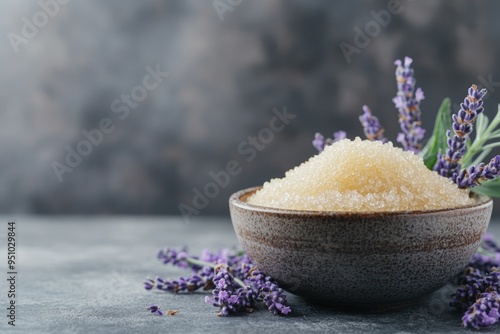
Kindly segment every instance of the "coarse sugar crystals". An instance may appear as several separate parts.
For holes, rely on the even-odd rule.
[[[382,212],[432,210],[458,207],[473,204],[474,200],[470,198],[468,190],[460,189],[449,179],[427,169],[421,158],[412,152],[397,148],[390,142],[386,143],[364,140],[358,137],[353,141],[345,139],[326,147],[324,151],[286,173],[284,178],[272,180],[264,184],[263,188],[247,199],[248,203],[261,206],[294,210],[368,212]]]

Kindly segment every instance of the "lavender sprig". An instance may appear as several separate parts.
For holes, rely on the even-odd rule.
[[[410,66],[413,61],[411,58],[405,56],[404,63],[400,60],[395,61],[396,68],[397,94],[393,99],[395,106],[399,112],[399,119],[401,131],[396,140],[402,144],[404,149],[418,153],[422,147],[421,142],[426,131],[421,126],[421,120],[420,103],[425,97],[420,87],[415,90],[416,81],[414,77],[414,71]]]
[[[484,111],[482,98],[488,93],[486,89],[478,90],[477,85],[472,85],[468,91],[468,95],[461,104],[458,112],[452,116],[454,134],[452,138],[450,129],[447,132],[447,141],[448,147],[445,154],[439,153],[437,162],[433,169],[441,175],[450,178],[456,182],[459,175],[460,161],[466,151],[466,142],[470,135],[473,129],[473,124],[479,115]],[[463,183],[465,175],[459,180]]]
[[[258,292],[258,298],[264,301],[269,311],[275,314],[281,314],[286,315],[292,311],[287,305],[286,295],[285,295],[283,290],[279,287],[277,283],[271,279],[271,277],[265,275],[261,272],[255,269],[248,274],[250,275],[248,281],[253,285]]]
[[[333,133],[333,139],[329,138],[325,138],[322,134],[318,133],[315,134],[315,138],[312,143],[315,148],[320,152],[324,151],[325,147],[330,145],[335,142],[339,141],[345,138],[346,138],[346,132],[342,131],[338,131]]]
[[[157,257],[165,264],[169,263],[180,268],[191,268],[193,273],[188,277],[181,277],[176,280],[166,280],[157,276],[155,280],[148,278],[144,283],[145,290],[150,290],[155,287],[160,290],[167,292],[177,293],[182,292],[192,292],[202,288],[206,291],[214,288],[213,282],[214,272],[213,267],[219,263],[225,263],[232,265],[240,262],[246,255],[239,253],[233,254],[225,248],[217,253],[210,252],[204,249],[200,257],[188,255],[186,247],[178,249],[170,248],[165,248],[159,251]]]
[[[496,268],[500,263],[500,247],[494,240],[492,235],[487,233],[484,236],[480,247],[478,251],[470,262],[468,268],[464,271],[463,275],[459,280],[460,285],[455,293],[451,295],[450,305],[464,312],[462,319],[463,325],[475,328],[485,327],[497,323],[499,319],[499,311],[500,275],[500,271]]]
[[[176,280],[165,280],[160,277],[156,277],[155,281],[149,279],[145,282],[145,286],[146,290],[150,290],[154,287],[160,290],[167,292],[177,293],[182,292],[192,292],[200,289],[207,290],[213,289],[213,272],[212,268],[208,267],[204,267],[205,271],[200,274],[194,274],[188,277],[181,277]]]
[[[182,292],[192,292],[200,289],[207,290],[212,289],[212,297],[206,297],[205,301],[211,304],[219,309],[218,316],[226,316],[239,312],[252,312],[255,303],[260,301],[265,303],[271,313],[285,315],[291,312],[286,300],[286,295],[277,283],[257,270],[247,255],[242,253],[233,253],[226,249],[213,253],[205,250],[200,257],[190,256],[185,248],[179,249],[165,248],[158,253],[158,258],[165,264],[171,264],[184,268],[191,268],[193,274],[188,277],[181,277],[176,280],[165,280],[159,276],[154,279],[148,278],[144,283],[145,290],[156,288],[165,292],[177,293]]]
[[[472,166],[468,168],[463,168],[456,176],[454,181],[458,186],[460,188],[471,188],[481,184],[480,181],[492,180],[496,178],[500,173],[500,155],[496,155],[488,164],[481,163],[476,166]]]
[[[467,311],[462,318],[463,325],[466,327],[469,326],[478,329],[481,327],[486,327],[497,323],[500,317],[500,296],[495,292],[486,292],[479,295],[476,301]]]
[[[451,295],[450,307],[452,306],[459,310],[466,311],[475,302],[480,294],[489,291],[493,291],[500,292],[500,272],[494,270],[488,273],[483,273],[479,268],[468,267],[465,271],[463,277],[460,282],[461,284],[457,291]]]
[[[369,107],[365,105],[362,107],[364,114],[358,117],[363,127],[364,133],[367,138],[372,141],[378,140],[383,142],[383,143],[387,142],[387,138],[384,137],[384,129],[381,125],[377,117],[373,115]]]

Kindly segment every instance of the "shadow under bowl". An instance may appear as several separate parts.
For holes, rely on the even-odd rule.
[[[491,198],[474,194],[475,203],[469,206],[450,209],[426,211],[357,213],[351,212],[328,212],[278,209],[251,205],[245,201],[261,187],[254,187],[237,192],[231,196],[229,201],[232,222],[240,244],[260,270],[277,280],[285,290],[319,303],[335,306],[375,309],[381,306],[389,308],[407,304],[441,287],[463,270],[478,248],[490,221],[493,204]]]

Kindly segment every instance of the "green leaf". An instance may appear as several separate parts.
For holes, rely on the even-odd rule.
[[[499,131],[497,128],[500,124],[500,104],[496,115],[488,125],[488,121],[487,117],[481,117],[482,114],[479,116],[477,122],[479,122],[478,129],[479,129],[474,140],[462,158],[461,163],[462,167],[469,167],[472,161],[476,155],[481,153],[486,146],[484,144],[492,139],[496,139]]]
[[[476,122],[476,138],[480,138],[484,132],[487,128],[489,124],[489,118],[483,113],[482,113],[478,115]]]
[[[479,164],[490,154],[491,150],[492,149],[483,149],[483,151],[475,158],[474,162],[472,162],[469,166],[465,166],[465,168],[468,168],[473,165],[477,165]]]
[[[436,119],[432,136],[429,139],[425,146],[419,154],[423,159],[426,166],[431,170],[432,170],[437,160],[437,156],[440,151],[444,153],[447,147],[447,139],[446,134],[447,130],[451,130],[452,126],[451,109],[451,102],[449,98],[445,98],[442,103],[439,109]]]
[[[485,195],[491,197],[500,197],[500,178],[496,178],[496,179],[482,183],[481,186],[477,186],[472,189],[473,192]]]

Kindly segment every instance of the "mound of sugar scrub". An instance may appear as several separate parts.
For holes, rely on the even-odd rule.
[[[353,141],[345,139],[326,147],[324,151],[286,173],[284,178],[272,180],[264,184],[263,188],[247,199],[248,203],[268,207],[296,210],[367,212],[378,212],[428,210],[450,208],[471,204],[475,201],[470,198],[467,190],[460,189],[450,180],[426,168],[421,158],[413,153],[393,146],[391,142],[384,144],[379,141],[368,141],[357,138]]]

